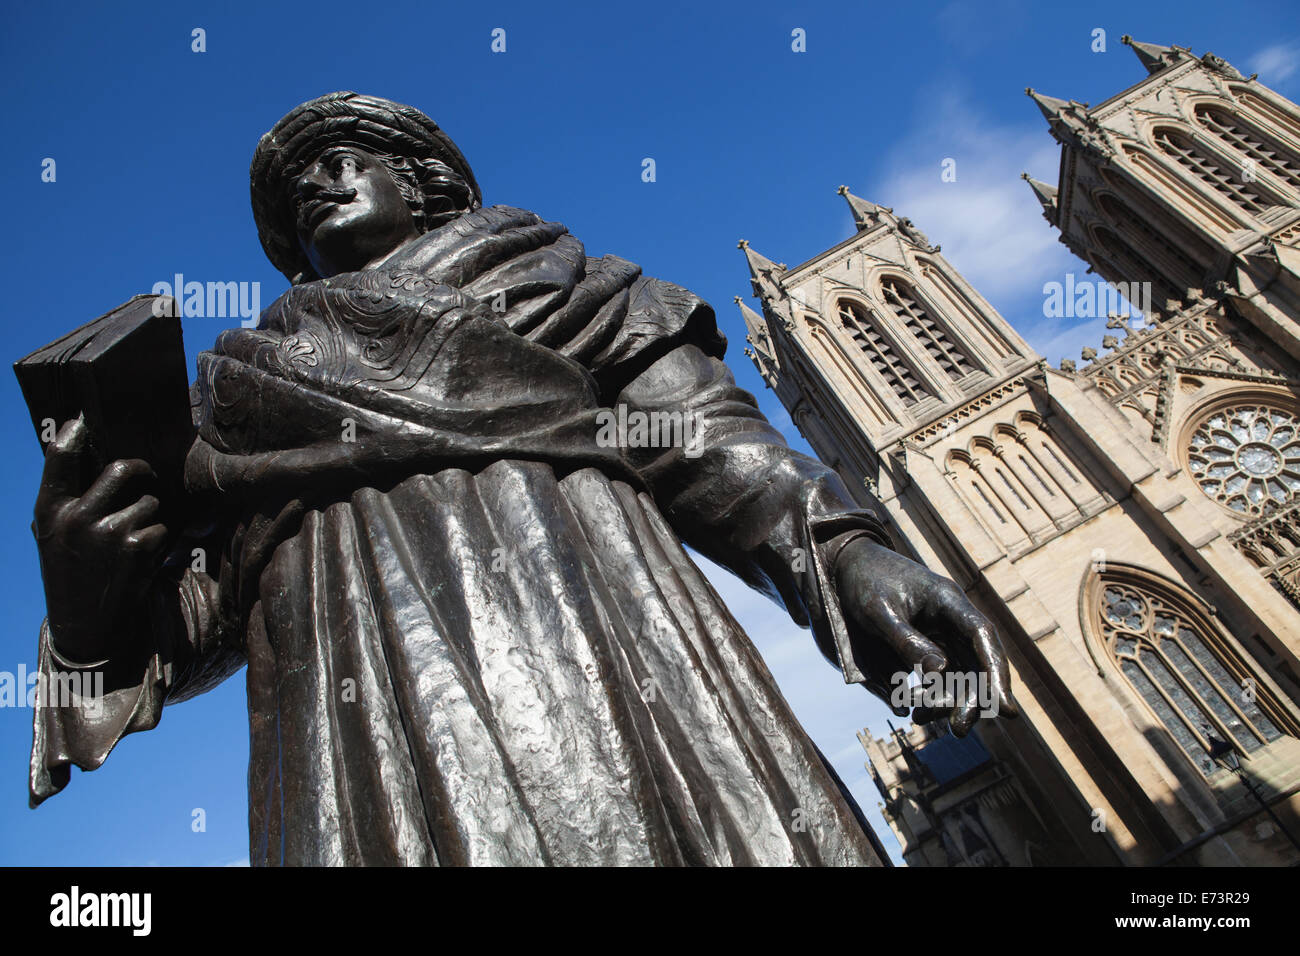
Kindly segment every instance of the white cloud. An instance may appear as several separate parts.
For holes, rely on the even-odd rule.
[[[1294,74],[1300,66],[1300,43],[1292,42],[1284,42],[1269,46],[1259,51],[1249,59],[1247,72],[1258,73],[1265,84],[1275,84],[1285,80]]]
[[[941,249],[946,258],[1042,356],[1054,364],[1062,357],[1077,358],[1083,346],[1100,347],[1106,320],[1047,319],[1043,314],[1045,282],[1062,282],[1068,272],[1083,280],[1088,267],[1059,242],[1059,232],[1043,219],[1041,206],[1020,175],[1023,171],[1048,184],[1057,184],[1061,151],[1032,102],[1025,99],[1025,122],[1016,124],[997,123],[971,106],[962,92],[949,89],[919,94],[915,131],[895,145],[888,156],[886,177],[863,195],[910,219]],[[943,162],[953,159],[956,181],[942,182]]]
[[[1025,97],[1023,123],[998,122],[976,108],[961,90],[947,87],[919,92],[911,133],[893,143],[884,159],[884,176],[850,186],[857,195],[892,208],[897,216],[908,218],[936,244],[954,268],[999,311],[1033,349],[1054,365],[1062,358],[1078,359],[1082,347],[1100,348],[1106,320],[1044,317],[1044,283],[1065,281],[1066,274],[1073,273],[1077,281],[1096,279],[1087,275],[1088,264],[1077,258],[1059,240],[1059,231],[1044,220],[1040,204],[1021,176],[1022,171],[1053,186],[1059,178],[1060,149],[1034,103]],[[764,411],[795,447],[804,448],[786,411],[769,391],[758,396]],[[940,176],[946,159],[955,161],[956,180],[945,183]],[[827,248],[854,233],[847,221],[842,234],[828,237]]]
[[[1042,283],[1073,267],[1077,261],[1058,241],[1057,232],[1042,219],[1041,207],[1020,175],[1023,170],[1055,185],[1060,151],[1028,99],[1026,123],[1013,126],[994,123],[967,104],[958,92],[919,97],[929,107],[918,119],[917,130],[891,150],[890,174],[871,199],[893,207],[897,215],[909,217],[934,242],[940,244],[946,258],[994,305],[1027,297],[1041,298]],[[942,182],[943,161],[952,159],[956,181]]]

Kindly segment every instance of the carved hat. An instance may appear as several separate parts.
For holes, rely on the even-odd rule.
[[[481,205],[481,193],[468,163],[453,141],[428,117],[417,109],[382,98],[346,91],[332,93],[301,104],[281,119],[259,142],[251,164],[250,179],[253,212],[260,239],[269,260],[294,283],[316,277],[298,242],[293,192],[297,180],[323,149],[337,145],[354,146],[372,153],[394,155],[419,163],[433,160],[450,168],[469,187],[473,209]],[[416,176],[427,198],[446,195],[437,188],[437,179]]]

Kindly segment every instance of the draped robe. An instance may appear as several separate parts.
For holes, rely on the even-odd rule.
[[[726,345],[705,302],[617,257],[589,258],[565,228],[518,209],[495,207],[472,212],[416,239],[378,267],[294,286],[266,310],[257,329],[229,329],[200,357],[192,394],[198,437],[185,465],[191,512],[212,520],[191,523],[106,661],[84,664],[61,659],[43,626],[39,664],[46,676],[93,668],[108,675],[98,710],[38,700],[30,785],[33,806],[66,786],[72,765],[94,770],[124,735],[156,726],[163,705],[201,693],[246,664],[250,727],[250,848],[254,865],[465,864],[881,864],[882,854],[845,789],[800,727],[755,649],[683,547],[683,540],[781,602],[840,665],[847,630],[832,583],[836,555],[855,536],[890,544],[878,512],[855,503],[833,471],[789,449],[721,362]],[[694,416],[695,443],[601,439],[602,410]]]

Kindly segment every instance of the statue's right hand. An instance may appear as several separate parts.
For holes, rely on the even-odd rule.
[[[143,596],[157,566],[156,558],[167,537],[167,528],[157,521],[159,500],[147,491],[157,483],[152,468],[143,459],[112,461],[86,488],[82,487],[89,436],[83,416],[64,423],[47,449],[33,525],[41,562],[51,636],[60,655],[75,662],[91,663],[112,655],[115,629],[123,614]]]

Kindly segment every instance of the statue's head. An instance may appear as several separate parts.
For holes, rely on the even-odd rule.
[[[389,100],[341,91],[304,103],[282,118],[259,142],[250,171],[253,210],[263,248],[274,265],[294,284],[361,267],[415,237],[480,206],[481,197],[471,169],[455,144],[422,112]]]

